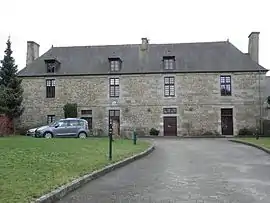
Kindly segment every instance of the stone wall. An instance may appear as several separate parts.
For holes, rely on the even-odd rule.
[[[56,77],[56,98],[45,98],[46,93],[45,80],[53,77],[24,78],[22,83],[24,88],[24,101],[25,111],[21,119],[22,125],[33,126],[46,122],[46,116],[51,114],[56,115],[56,119],[64,117],[63,106],[68,102],[76,102],[78,106],[79,117],[81,109],[92,109],[93,115],[93,128],[97,128],[107,132],[108,120],[108,111],[112,109],[120,109],[120,123],[122,132],[136,128],[148,133],[149,129],[153,127],[159,129],[163,135],[163,107],[177,107],[177,116],[178,134],[182,135],[187,133],[187,123],[191,124],[193,133],[202,129],[221,132],[220,108],[234,108],[234,134],[236,134],[240,128],[247,126],[255,126],[259,114],[258,73],[245,73],[225,73],[232,75],[232,96],[220,96],[220,73],[215,73],[161,74],[133,75],[120,75],[120,98],[109,98],[109,78],[115,76],[76,76]],[[171,98],[164,97],[164,76],[175,76],[175,82],[176,96]],[[264,81],[262,76],[262,87]]]

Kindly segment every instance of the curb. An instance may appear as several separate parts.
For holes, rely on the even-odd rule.
[[[152,144],[149,148],[142,152],[133,156],[109,165],[99,170],[97,170],[89,174],[87,174],[68,183],[56,189],[51,192],[44,195],[33,201],[31,202],[34,203],[52,203],[58,200],[59,200],[71,192],[77,189],[85,184],[102,176],[108,173],[126,165],[134,161],[144,157],[151,153],[155,148],[156,147]]]
[[[231,138],[232,136],[231,137],[221,136],[138,136],[138,138],[149,138],[153,139],[151,138],[156,139],[154,138],[159,139],[211,139],[215,138],[219,139],[224,138]]]
[[[270,154],[270,149],[268,149],[264,147],[259,146],[255,144],[243,141],[237,140],[228,140],[231,142],[238,143],[254,147],[263,151],[269,154]]]

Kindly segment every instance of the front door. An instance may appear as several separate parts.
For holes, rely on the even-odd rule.
[[[221,109],[221,125],[222,135],[233,135],[233,109],[231,108],[225,108],[227,109],[223,108],[225,109]]]
[[[165,117],[163,118],[164,130],[164,136],[177,136],[177,117],[175,116],[171,116],[173,117]]]

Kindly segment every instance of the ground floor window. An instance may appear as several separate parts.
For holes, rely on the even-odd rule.
[[[55,120],[55,115],[47,115],[47,124],[53,123]]]

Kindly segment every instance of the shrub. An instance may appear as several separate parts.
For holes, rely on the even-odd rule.
[[[160,131],[154,128],[151,128],[149,133],[150,135],[154,135],[157,136],[158,135]]]
[[[258,133],[258,130],[255,128],[249,128],[245,127],[241,129],[240,129],[238,133],[238,136],[241,137],[247,136],[250,135],[254,135]]]
[[[69,103],[65,104],[64,108],[63,106],[64,114],[65,118],[76,118],[77,116],[77,104],[75,103]]]
[[[103,136],[107,136],[103,130],[98,128],[94,128],[93,130],[92,128],[92,136],[98,136],[96,137]]]
[[[220,136],[220,133],[219,132],[215,130],[216,131],[205,131],[200,135],[205,136]]]
[[[206,131],[202,133],[203,136],[212,135],[216,135],[211,131]]]

